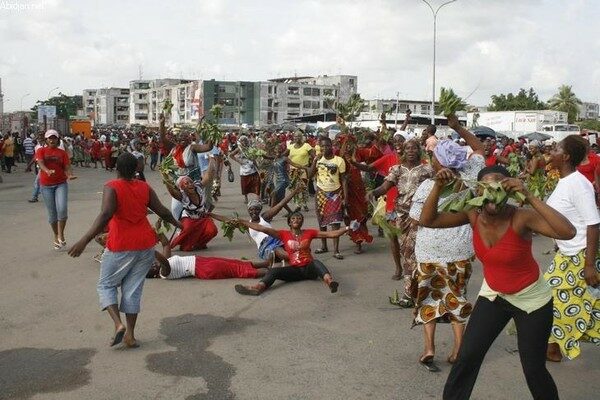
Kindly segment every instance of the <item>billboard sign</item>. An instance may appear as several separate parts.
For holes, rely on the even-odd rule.
[[[38,121],[39,121],[43,120],[44,116],[48,119],[52,119],[56,118],[56,106],[43,105],[39,105],[37,110],[38,114]]]

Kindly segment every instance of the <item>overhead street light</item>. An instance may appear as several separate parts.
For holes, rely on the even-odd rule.
[[[50,99],[51,92],[52,92],[59,89],[59,87],[55,87],[55,88],[50,89],[47,96],[47,99]]]
[[[457,0],[452,0],[444,2],[435,9],[433,7],[428,0],[422,0],[430,9],[432,11],[433,19],[433,56],[432,89],[431,117],[431,124],[435,125],[435,98],[436,94],[435,83],[436,59],[436,37],[437,19],[437,15],[441,8],[447,5],[456,1]]]
[[[31,94],[29,93],[26,94],[21,97],[20,104],[20,109],[18,110],[23,111],[23,105],[22,107],[23,101],[23,99]]]

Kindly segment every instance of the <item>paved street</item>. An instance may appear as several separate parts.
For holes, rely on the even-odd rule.
[[[393,269],[386,240],[377,238],[362,255],[353,255],[350,239],[342,238],[343,261],[333,259],[331,253],[318,256],[332,271],[340,283],[340,291],[333,296],[319,281],[278,285],[258,298],[239,296],[232,287],[243,280],[202,281],[194,279],[174,281],[153,280],[147,281],[136,335],[142,347],[132,350],[110,348],[107,344],[113,330],[108,315],[99,311],[96,289],[99,265],[92,258],[100,248],[92,242],[79,259],[51,249],[51,236],[43,203],[28,204],[33,175],[24,173],[20,163],[16,173],[3,175],[4,183],[0,184],[1,279],[0,302],[0,398],[70,399],[439,399],[450,367],[445,361],[453,341],[449,326],[439,326],[437,340],[437,360],[443,371],[433,375],[417,364],[422,346],[421,328],[411,329],[411,312],[389,305],[387,298],[400,283],[390,280]],[[502,334],[486,357],[472,399],[497,400],[530,398],[521,369],[514,336]],[[71,245],[88,229],[100,206],[102,184],[113,175],[101,170],[77,168],[78,179],[70,184],[67,240]],[[575,361],[549,365],[563,399],[596,400],[600,391],[600,350],[584,343],[582,356]],[[238,232],[232,243],[219,235],[202,254],[254,259],[256,247]],[[235,184],[224,182],[224,195],[216,206],[221,213],[245,212],[237,176]],[[552,256],[541,254],[552,247],[549,239],[535,238],[537,259],[545,268]],[[149,180],[165,204],[171,200],[155,173],[148,171]],[[469,286],[469,299],[474,300],[483,276],[478,263]],[[312,206],[305,227],[317,225]],[[283,216],[273,222],[278,227],[286,226]]]

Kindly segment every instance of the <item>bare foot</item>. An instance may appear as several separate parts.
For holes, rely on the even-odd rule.
[[[139,346],[135,338],[133,338],[125,337],[123,340],[124,345],[128,348],[138,348]]]
[[[560,348],[557,343],[549,343],[548,346],[546,358],[548,361],[555,362],[561,362],[562,358],[563,357],[561,353]]]

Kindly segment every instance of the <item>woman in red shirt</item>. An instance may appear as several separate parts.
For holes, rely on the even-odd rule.
[[[469,399],[484,357],[495,339],[512,317],[516,323],[519,352],[523,369],[529,389],[534,399],[559,400],[556,386],[546,367],[546,350],[553,319],[552,295],[532,254],[532,233],[536,232],[554,239],[567,240],[575,236],[576,230],[567,218],[528,192],[520,179],[512,178],[503,166],[484,167],[478,174],[478,181],[485,183],[501,183],[506,192],[522,192],[532,208],[522,208],[507,204],[500,206],[486,201],[479,209],[454,213],[444,212],[438,213],[438,203],[443,187],[457,179],[449,169],[437,171],[435,184],[424,205],[419,222],[421,226],[432,228],[447,228],[470,224],[473,229],[473,247],[483,266],[484,281],[464,335],[458,355],[446,382],[443,395],[444,400]],[[452,301],[446,300],[445,307],[450,309],[456,308]]]
[[[257,296],[269,288],[278,279],[288,282],[292,281],[313,280],[320,277],[333,293],[337,292],[339,283],[334,281],[331,274],[324,264],[312,257],[310,246],[311,241],[315,238],[337,238],[349,231],[349,227],[344,228],[333,231],[321,231],[314,229],[302,229],[304,218],[300,212],[293,212],[287,219],[290,230],[278,230],[248,221],[236,220],[237,223],[281,240],[288,255],[290,266],[273,268],[256,284],[251,286],[236,285],[235,290],[240,294]]]
[[[102,259],[97,289],[102,310],[107,310],[115,325],[115,332],[110,342],[111,347],[123,341],[127,347],[137,347],[134,330],[139,310],[144,280],[154,261],[154,247],[157,241],[156,235],[147,218],[147,207],[164,220],[180,228],[181,224],[175,220],[168,209],[164,207],[151,187],[145,182],[135,178],[138,162],[135,156],[129,153],[123,153],[117,159],[116,166],[119,178],[107,182],[104,188],[101,211],[90,229],[69,251],[69,256],[78,257],[93,238],[104,230],[108,223],[108,238]],[[120,312],[126,313],[127,328],[121,321]],[[118,287],[121,287],[121,300],[118,306]]]
[[[68,216],[68,187],[67,180],[76,178],[72,175],[71,165],[69,158],[66,152],[58,147],[59,141],[59,135],[57,131],[53,130],[48,130],[45,134],[47,146],[39,148],[36,153],[35,157],[40,169],[39,176],[41,192],[48,214],[48,219],[54,234],[54,240],[53,245],[55,250],[59,250],[66,245],[64,232]]]

